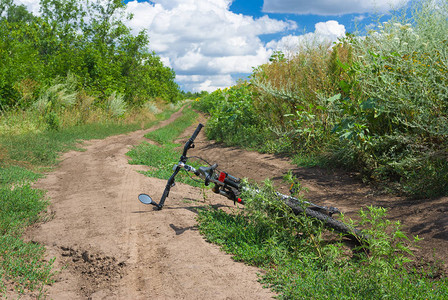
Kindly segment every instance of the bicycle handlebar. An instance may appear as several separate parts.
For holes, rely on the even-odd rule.
[[[155,204],[159,210],[161,210],[164,204],[166,198],[168,197],[171,187],[174,186],[175,178],[175,177],[181,169],[181,165],[180,167],[179,163],[173,173],[168,180],[166,186],[159,204]],[[181,162],[185,163],[187,160],[187,153],[189,149],[194,147],[194,141],[204,126],[203,124],[199,123],[196,129],[193,134],[186,143],[184,147],[184,148],[180,161]]]

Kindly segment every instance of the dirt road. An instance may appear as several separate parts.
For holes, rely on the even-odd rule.
[[[54,284],[48,288],[46,295],[53,299],[270,299],[275,295],[256,281],[259,270],[234,261],[215,246],[206,242],[198,233],[195,219],[197,207],[204,205],[202,190],[178,183],[172,190],[163,211],[154,211],[152,206],[144,206],[138,202],[137,195],[141,192],[147,192],[159,200],[166,181],[147,177],[137,172],[145,167],[129,165],[126,154],[132,146],[144,140],[143,135],[157,127],[144,131],[139,131],[126,135],[115,136],[102,140],[90,141],[85,144],[86,151],[66,153],[57,169],[36,183],[36,187],[47,190],[52,203],[50,208],[54,219],[29,230],[27,234],[28,239],[46,245],[48,258],[55,257],[55,269],[60,271]],[[191,155],[200,155],[210,161],[218,162],[221,168],[230,171],[235,175],[255,179],[273,178],[277,180],[291,168],[309,189],[308,195],[311,200],[327,205],[334,205],[350,214],[366,204],[385,204],[391,208],[393,218],[404,216],[404,224],[410,232],[428,237],[429,242],[420,250],[419,255],[429,259],[432,254],[431,248],[436,248],[436,257],[446,261],[444,250],[448,248],[446,220],[447,198],[430,203],[430,210],[422,210],[429,205],[401,201],[395,205],[397,199],[389,197],[374,197],[370,190],[345,173],[323,171],[317,168],[309,169],[296,168],[286,159],[221,146],[206,140],[202,132]],[[233,203],[209,193],[206,202],[233,206]],[[177,117],[179,113],[159,125],[163,126]],[[194,131],[193,126],[182,136],[187,137]]]
[[[133,146],[144,140],[143,135],[152,129],[90,142],[85,144],[86,152],[68,152],[56,170],[37,182],[36,187],[47,190],[52,203],[50,208],[55,217],[50,221],[30,230],[27,234],[28,239],[46,245],[48,258],[55,257],[55,268],[61,270],[56,281],[47,291],[47,296],[52,299],[269,299],[274,295],[258,283],[257,269],[235,262],[215,246],[205,241],[196,230],[195,207],[204,205],[201,190],[179,184],[171,192],[168,206],[162,211],[154,211],[151,206],[143,206],[137,199],[138,193],[147,192],[159,200],[166,181],[147,177],[136,171],[143,167],[128,165],[128,158],[125,154]],[[177,114],[158,126],[163,126],[179,115]],[[213,196],[207,201],[214,201]]]

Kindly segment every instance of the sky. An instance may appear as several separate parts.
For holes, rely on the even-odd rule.
[[[209,92],[234,85],[239,78],[246,78],[258,66],[267,62],[275,50],[290,53],[296,51],[298,44],[313,41],[332,42],[350,32],[364,28],[377,19],[377,14],[386,14],[393,9],[399,8],[407,4],[410,0],[227,0],[132,0],[126,0],[126,11],[133,14],[134,18],[126,23],[136,35],[140,30],[146,30],[149,37],[149,48],[159,55],[165,65],[172,68],[176,74],[176,81],[184,91],[199,92],[204,90]],[[38,14],[40,0],[13,0],[18,4],[24,4],[31,12]]]

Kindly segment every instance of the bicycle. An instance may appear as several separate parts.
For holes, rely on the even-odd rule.
[[[217,164],[195,168],[187,163],[188,159],[187,154],[188,150],[195,147],[194,141],[204,125],[199,124],[193,134],[188,140],[184,146],[183,152],[178,163],[173,166],[173,173],[168,180],[161,198],[160,202],[156,203],[149,195],[142,193],[137,198],[144,204],[149,204],[154,205],[159,211],[163,208],[166,199],[169,195],[170,190],[175,184],[175,176],[182,170],[192,173],[203,180],[205,185],[208,186],[212,183],[214,184],[212,191],[225,197],[233,201],[244,205],[244,201],[240,197],[241,192],[249,188],[243,185],[241,179],[231,175],[226,172],[217,172]],[[368,240],[368,236],[364,235],[361,231],[351,226],[334,219],[332,216],[341,212],[337,208],[322,206],[290,196],[276,192],[276,196],[288,206],[296,214],[304,214],[309,217],[322,221],[325,226],[343,234],[349,238],[358,242]],[[253,193],[258,191],[252,189]]]

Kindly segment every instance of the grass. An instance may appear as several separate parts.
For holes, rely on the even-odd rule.
[[[45,248],[37,243],[25,242],[22,238],[24,230],[29,226],[48,218],[45,211],[49,203],[44,191],[32,188],[31,184],[44,175],[39,172],[47,171],[57,165],[60,154],[69,150],[81,150],[80,145],[81,140],[100,139],[113,135],[124,133],[143,128],[147,128],[159,121],[167,118],[174,112],[174,108],[163,112],[143,123],[138,118],[129,123],[129,120],[111,120],[100,123],[91,123],[74,126],[66,126],[58,127],[58,130],[28,130],[29,126],[24,130],[16,130],[0,135],[0,244],[0,295],[6,296],[7,289],[14,288],[19,295],[32,292],[40,297],[46,286],[54,282],[52,266],[53,260],[48,261],[44,259]],[[5,123],[8,116],[3,115],[1,124]],[[33,122],[25,119],[23,124],[32,124]],[[16,118],[18,113],[13,111],[12,118]],[[24,112],[23,117],[29,116]]]
[[[168,126],[163,127],[159,129],[148,133],[144,136],[150,139],[163,145],[164,144],[172,143],[176,138],[178,138],[181,133],[185,131],[186,128],[193,124],[199,115],[190,108],[186,108],[184,111],[182,116],[177,119]]]
[[[28,184],[11,189],[11,187],[4,187],[0,188],[0,200],[0,233],[1,231],[0,243],[2,283],[6,281],[12,282],[18,292],[22,293],[26,290],[42,289],[44,285],[52,283],[52,261],[43,261],[43,256],[45,249],[42,245],[24,242],[21,237],[23,233],[24,228],[39,221],[42,217],[41,212],[47,207],[48,202],[44,197],[44,191],[33,189]],[[16,178],[20,181],[23,178]],[[2,288],[1,292],[6,292]]]
[[[41,212],[48,206],[48,202],[43,191],[31,188],[29,184],[42,176],[22,167],[12,166],[0,168],[0,242],[0,273],[2,280],[0,288],[1,293],[5,293],[7,281],[13,285],[20,294],[27,290],[41,290],[43,286],[52,282],[52,278],[53,272],[51,271],[52,261],[45,261],[42,259],[45,249],[43,246],[33,243],[27,243],[23,241],[21,237],[25,228],[30,225],[39,221],[44,217]]]
[[[108,136],[120,134],[144,128],[148,128],[160,121],[169,117],[174,112],[171,110],[158,115],[156,120],[150,121],[143,125],[134,123],[129,124],[112,122],[87,124],[69,127],[58,130],[52,130],[36,133],[29,133],[14,135],[6,135],[0,136],[0,144],[3,151],[7,153],[8,159],[14,164],[22,164],[30,166],[52,166],[56,164],[60,153],[70,150],[81,150],[80,143],[83,140],[96,139],[101,139]]]
[[[150,132],[144,136],[160,144],[158,145],[154,145],[147,142],[144,142],[136,146],[126,154],[132,159],[128,162],[131,164],[146,165],[152,167],[151,169],[143,173],[148,176],[167,180],[171,176],[174,163],[178,162],[181,152],[180,148],[182,145],[174,142],[187,127],[191,126],[198,116],[198,114],[190,108],[185,108],[183,111],[183,115],[170,124],[157,130]],[[187,183],[194,186],[201,186],[184,173],[179,173],[176,179],[179,182]],[[193,161],[192,165],[195,165]]]
[[[0,187],[4,188],[5,187],[9,187],[14,184],[18,184],[21,185],[33,182],[42,176],[41,174],[35,173],[25,168],[18,166],[13,165],[13,166],[6,167],[0,169]]]
[[[279,299],[446,299],[448,295],[448,279],[433,280],[430,273],[407,266],[409,248],[403,245],[399,229],[389,225],[388,230],[392,230],[390,235],[379,229],[383,224],[392,225],[383,219],[383,211],[371,208],[370,213],[364,215],[364,221],[373,222],[372,229],[368,233],[373,235],[372,245],[363,245],[370,251],[361,251],[347,247],[340,239],[324,239],[321,224],[312,223],[304,217],[291,215],[272,201],[273,197],[271,189],[268,187],[263,189],[262,195],[254,196],[249,194],[243,195],[247,204],[244,211],[229,213],[213,208],[207,208],[199,211],[198,218],[200,232],[211,242],[221,246],[224,251],[233,255],[234,259],[266,270],[259,280],[266,286],[277,292]]]
[[[292,160],[293,164],[297,165],[299,167],[311,168],[312,167],[321,166],[325,163],[323,163],[321,158],[310,154],[297,154],[293,156]]]

